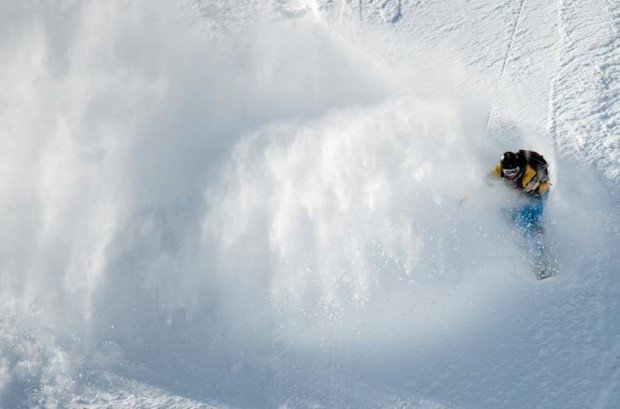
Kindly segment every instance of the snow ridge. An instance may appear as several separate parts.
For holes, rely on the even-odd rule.
[[[567,156],[573,155],[581,160],[594,165],[608,179],[610,188],[617,191],[620,174],[620,133],[617,128],[620,120],[620,71],[618,63],[620,56],[620,37],[618,31],[618,4],[600,0],[588,1],[586,7],[582,1],[563,0],[560,4],[559,25],[561,44],[560,66],[553,84],[550,130],[560,151]]]

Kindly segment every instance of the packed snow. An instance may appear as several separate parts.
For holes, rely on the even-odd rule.
[[[620,408],[620,298],[619,228],[620,2],[597,0],[548,2],[540,0],[237,0],[4,2],[0,2],[0,220],[0,407],[6,408],[467,408]],[[519,193],[487,177],[503,151],[535,149],[549,160],[552,186],[545,208],[545,232],[556,277],[536,281],[530,255],[505,213],[520,205]]]

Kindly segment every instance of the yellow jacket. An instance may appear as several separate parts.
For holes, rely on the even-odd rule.
[[[547,180],[540,181],[537,174],[536,170],[529,165],[526,165],[524,174],[518,179],[513,182],[517,188],[521,189],[524,192],[530,194],[534,194],[538,193],[540,196],[544,196],[547,192],[549,190],[550,184]],[[500,162],[495,166],[494,172],[498,177],[502,178],[502,168]]]

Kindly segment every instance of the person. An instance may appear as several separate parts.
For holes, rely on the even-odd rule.
[[[545,236],[542,220],[545,201],[549,194],[550,185],[548,164],[544,157],[535,151],[521,150],[517,152],[507,152],[503,153],[492,174],[504,180],[511,186],[521,191],[525,196],[525,200],[514,209],[508,210],[508,215],[520,230],[524,239],[523,246],[532,256],[532,262],[535,268],[535,274],[537,279],[541,280],[557,274],[550,261],[553,257],[553,250]]]
[[[548,191],[550,186],[548,168],[547,162],[542,155],[534,151],[520,150],[516,153],[512,152],[505,152],[501,157],[499,162],[495,168],[495,174],[504,179],[511,185],[529,195],[543,198]]]
[[[494,173],[497,177],[504,179],[509,185],[521,191],[531,199],[518,212],[515,216],[519,225],[526,231],[530,231],[534,229],[541,228],[541,222],[544,206],[544,200],[548,195],[550,186],[548,164],[544,157],[535,151],[525,150],[520,150],[515,153],[510,151],[503,153],[498,164],[495,166]]]

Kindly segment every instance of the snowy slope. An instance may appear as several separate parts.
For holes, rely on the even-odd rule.
[[[149,2],[67,0],[53,3],[0,2],[0,138],[2,145],[0,167],[0,407],[40,407],[525,408],[620,408],[620,302],[618,214],[620,86],[618,82],[620,6],[614,1],[470,0],[252,0]],[[520,201],[499,183],[489,187],[484,177],[504,150],[535,148],[550,161],[553,186],[546,209],[546,230],[559,276],[538,283],[533,277],[529,260],[504,213]]]

